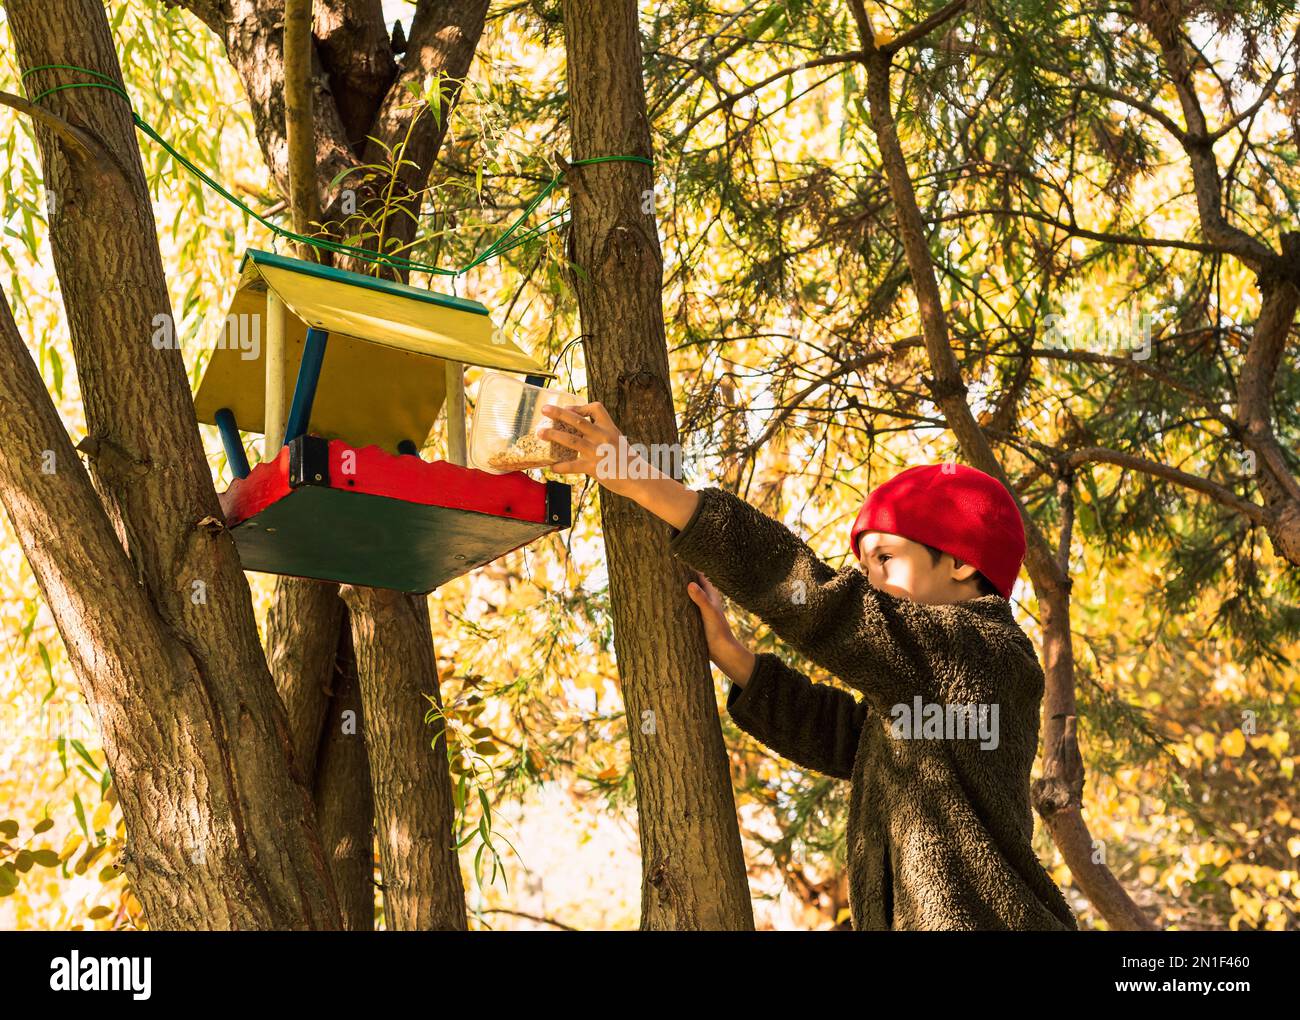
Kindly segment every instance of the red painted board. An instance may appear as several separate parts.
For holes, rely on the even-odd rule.
[[[337,439],[329,442],[329,483],[331,488],[344,489],[426,505],[467,510],[534,522],[545,522],[546,485],[520,471],[497,475],[443,461],[427,462],[416,456],[391,454],[376,445],[355,449]]]
[[[329,488],[390,498],[418,504],[465,510],[531,522],[546,521],[546,485],[520,471],[497,475],[443,461],[427,462],[417,456],[390,453],[376,446],[356,449],[337,439],[328,441],[329,460]],[[232,527],[253,517],[289,494],[289,448],[283,447],[275,459],[255,466],[245,478],[235,480],[219,498],[228,525]]]
[[[262,463],[252,468],[244,479],[235,479],[227,490],[219,495],[220,504],[228,526],[233,526],[255,515],[291,492],[288,482],[289,462],[289,449],[285,446],[272,461]]]

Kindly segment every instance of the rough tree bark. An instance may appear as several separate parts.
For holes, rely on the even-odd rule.
[[[404,243],[415,237],[421,194],[447,130],[448,116],[468,71],[486,18],[487,0],[422,0],[417,4],[405,56],[400,65],[394,57],[378,0],[345,3],[343,0],[313,4],[312,103],[319,202],[327,224],[339,224],[342,187],[355,188],[358,208],[365,211],[381,199],[378,193],[352,176],[329,192],[328,186],[346,168],[385,161],[385,145],[392,149],[406,140],[396,199],[414,214],[390,216],[386,237]],[[409,673],[411,663],[432,663],[431,673],[422,681],[437,694],[436,660],[427,626],[421,631],[417,613],[397,612],[392,618],[340,619],[331,608],[338,587],[279,578],[267,638],[270,659],[285,699],[306,699],[304,705],[289,704],[292,718],[313,717],[314,695],[330,678],[329,663],[349,626],[361,669],[392,660]],[[204,21],[223,41],[250,101],[256,134],[274,181],[282,195],[290,195],[289,147],[286,132],[283,0],[167,0],[186,8]],[[419,870],[439,859],[420,855],[407,856],[393,847],[385,859],[385,887],[428,888],[444,879],[439,872]],[[380,832],[434,824],[441,831],[452,832],[451,794],[437,795],[435,806],[446,805],[446,819],[421,819],[418,814],[431,804],[386,799],[380,802],[390,814],[376,823]],[[363,800],[346,784],[326,794],[317,775],[317,800],[348,800],[351,813],[334,808],[332,824],[344,825],[353,844],[370,823],[361,813],[375,804],[368,789]],[[441,115],[436,117],[414,103],[410,88],[429,88],[436,79],[439,83]],[[460,895],[459,914],[464,921],[463,892],[458,872],[454,884],[430,894],[440,903],[438,917],[452,917],[458,912],[443,900],[444,895]],[[388,728],[407,727],[412,740],[431,736],[421,711],[409,719],[387,721]],[[339,894],[346,904],[372,892],[369,870],[364,872],[365,890],[358,884]],[[388,603],[380,598],[357,601],[357,610],[386,612]],[[337,260],[340,268],[366,272],[369,267],[354,258]],[[389,913],[389,923],[423,915],[419,911]],[[362,646],[379,634],[385,649],[368,649]],[[382,674],[368,677],[371,687],[389,682]],[[360,883],[362,869],[352,868],[350,881]],[[301,662],[302,676],[292,677],[288,671]],[[373,777],[377,785],[389,780],[376,772]]]
[[[345,586],[341,593],[350,610],[356,642],[360,699],[364,708],[383,883],[386,925],[399,930],[465,930],[466,912],[463,884],[454,839],[454,808],[445,734],[432,741],[443,727],[424,723],[431,700],[441,708],[436,657],[431,643],[400,640],[406,634],[431,633],[426,597],[385,590]]]
[[[630,501],[601,490],[601,512],[615,627],[615,648],[627,716],[637,794],[643,870],[641,924],[644,929],[753,929],[752,911],[717,703],[699,615],[687,594],[688,570],[668,552],[668,527]],[[633,442],[673,445],[678,442],[662,314],[662,258],[655,219],[642,211],[643,197],[652,191],[653,172],[642,163],[616,162],[571,169],[572,253],[592,399],[602,402]],[[573,158],[652,154],[642,75],[642,56],[635,0],[563,1]]]
[[[46,449],[54,450],[61,473],[44,482],[29,475],[27,442],[12,429],[0,436],[9,473],[3,494],[89,699],[99,719],[130,837],[125,867],[153,926],[187,928],[338,927],[339,909],[316,829],[309,788],[294,761],[287,721],[259,644],[249,593],[233,543],[220,524],[220,511],[196,428],[186,373],[177,347],[155,348],[156,316],[171,316],[149,196],[128,105],[120,96],[103,89],[71,89],[48,95],[41,105],[95,140],[91,160],[73,157],[54,131],[38,122],[37,137],[47,187],[57,199],[49,237],[64,299],[89,432],[81,447],[90,459],[100,502],[91,507],[78,464],[44,392],[13,392],[15,419],[31,415]],[[101,3],[73,0],[58,5],[12,0],[6,5],[20,66],[63,64],[87,67],[120,84],[120,70]],[[58,514],[60,483],[75,490],[78,514],[65,520],[65,541],[51,544],[33,530],[41,505],[31,501],[38,492]],[[6,328],[5,376],[33,370],[13,331]],[[44,69],[26,79],[31,94],[85,75]],[[101,554],[83,570],[69,569],[84,546]],[[110,524],[117,539],[116,569],[102,529]],[[135,607],[130,615],[114,616],[114,603]],[[116,593],[98,590],[111,577]]]
[[[315,760],[315,802],[322,843],[335,879],[345,928],[350,931],[373,930],[375,921],[374,870],[374,810],[370,770],[367,754],[364,718],[350,631],[345,626],[340,633],[338,657],[333,665],[333,685],[328,694],[328,713]]]
[[[314,780],[313,795],[322,845],[331,868],[346,930],[372,930],[374,925],[373,836],[373,803],[351,635],[336,584],[281,578],[267,619],[267,633],[282,635],[282,640],[267,642],[270,669],[287,712],[295,759]]]

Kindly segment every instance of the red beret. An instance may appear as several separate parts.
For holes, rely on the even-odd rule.
[[[1015,500],[1003,484],[990,475],[967,465],[949,463],[908,468],[874,489],[867,498],[851,530],[851,550],[856,558],[860,535],[867,532],[890,533],[934,547],[976,567],[1008,600],[1025,555],[1026,543],[1022,520]]]

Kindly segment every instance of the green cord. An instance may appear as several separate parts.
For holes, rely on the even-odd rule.
[[[132,107],[131,114],[134,124],[185,168],[224,198],[277,236],[298,243],[398,269],[452,277],[459,276],[485,262],[558,227],[562,223],[549,224],[567,215],[567,210],[561,210],[516,237],[515,232],[560,183],[563,173],[556,173],[501,236],[462,268],[453,270],[429,265],[326,239],[302,235],[273,223],[252,209],[179,152],[150,125],[137,115]],[[48,64],[36,66],[22,72],[21,80],[35,72],[47,70],[68,70],[90,75],[101,81],[63,84],[46,89],[31,100],[34,104],[54,93],[71,88],[103,88],[118,94],[131,106],[130,96],[111,78],[93,70],[73,65]],[[647,157],[632,155],[612,155],[572,161],[570,165],[579,166],[611,162],[633,162],[653,166],[653,160]]]

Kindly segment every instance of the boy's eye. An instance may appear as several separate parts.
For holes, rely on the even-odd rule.
[[[891,555],[882,553],[878,555],[878,561],[882,563],[891,557]]]

